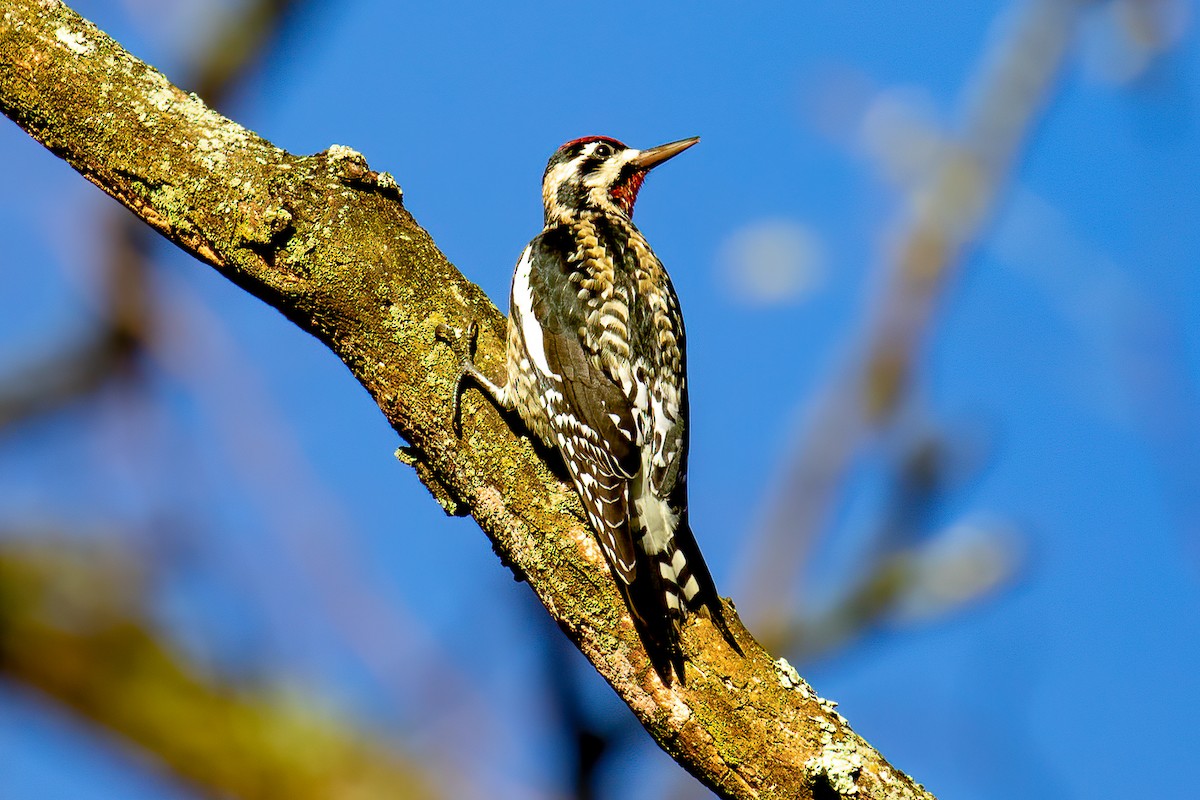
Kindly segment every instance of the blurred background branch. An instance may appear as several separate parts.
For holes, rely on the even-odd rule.
[[[21,583],[19,593],[5,595],[15,624],[6,631],[10,655],[2,672],[8,680],[31,685],[113,733],[129,738],[183,777],[225,797],[429,796],[416,773],[360,736],[357,742],[337,723],[295,701],[287,708],[268,686],[258,698],[248,686],[235,698],[218,685],[208,686],[160,642],[133,608],[122,611],[138,618],[100,633],[39,639],[18,648],[20,637],[41,630],[22,623],[34,619],[34,601]],[[0,435],[66,408],[94,406],[115,383],[126,396],[153,395],[151,370],[172,370],[184,348],[190,369],[175,376],[203,397],[207,376],[236,369],[237,352],[218,317],[154,277],[160,237],[127,211],[104,206],[106,253],[101,259],[100,296],[94,328],[0,377]],[[469,701],[471,690],[458,679],[459,697],[449,700],[456,674],[436,656],[427,637],[396,606],[371,595],[362,571],[349,566],[332,508],[300,525],[289,519],[279,524],[284,551],[306,566],[339,629],[385,686],[404,694],[393,654],[407,632],[408,667],[425,670],[423,700],[450,718]],[[228,10],[189,71],[191,89],[218,107],[262,64],[299,18],[320,3],[309,0],[250,0]],[[249,485],[260,475],[291,474],[290,487],[311,486],[305,494],[310,512],[326,494],[303,469],[293,437],[265,392],[241,394],[237,417],[256,416],[258,449],[252,456],[235,445],[228,452],[235,462],[250,457],[242,472]],[[90,560],[68,550],[65,537],[58,555],[36,562],[39,578],[48,580],[58,566],[80,578]],[[109,596],[120,583],[116,575],[99,568],[81,587]],[[145,664],[105,695],[103,685],[121,665]],[[248,486],[249,495],[283,508],[294,505],[261,486]],[[87,675],[53,674],[60,657],[65,665],[95,664]],[[327,523],[322,545],[303,537],[306,525]],[[223,419],[228,396],[208,401],[215,419]],[[130,557],[94,552],[99,563]],[[485,716],[481,707],[471,714],[473,728]],[[10,531],[15,546],[28,537]],[[245,432],[230,432],[232,438],[245,443]],[[197,746],[206,736],[211,743],[206,752]],[[373,633],[381,628],[390,632],[384,640]],[[355,574],[338,575],[335,564]]]
[[[705,134],[709,186],[687,185],[686,169],[647,193],[646,226],[680,218],[675,245],[687,257],[671,261],[696,343],[731,341],[722,290],[672,264],[703,263],[715,237],[750,255],[733,270],[749,300],[824,288],[792,264],[842,260],[828,284],[858,280],[852,243],[876,234],[870,299],[830,326],[843,357],[805,404],[800,428],[744,542],[738,587],[718,582],[737,601],[752,630],[841,690],[859,675],[859,706],[873,712],[872,739],[914,742],[907,760],[921,773],[940,758],[975,780],[960,796],[1069,795],[1081,777],[1023,720],[1049,714],[1089,735],[1070,744],[1125,758],[1137,742],[1123,722],[1111,748],[1096,744],[1113,722],[1088,715],[1110,685],[1154,685],[1143,740],[1190,729],[1187,649],[1194,597],[1170,581],[1180,559],[1153,532],[1170,526],[1146,500],[1113,500],[1163,490],[1194,547],[1200,545],[1194,267],[1195,7],[1185,0],[1026,0],[1008,4],[976,45],[986,14],[954,3],[896,12],[803,7],[785,25],[753,11],[662,17],[652,44],[623,54],[628,74],[658,76],[633,99],[619,81],[593,85],[585,98],[559,65],[587,45],[605,48],[628,32],[596,16],[315,2],[124,0],[125,21],[195,56],[171,69],[183,84],[217,107],[242,101],[237,116],[289,145],[314,149],[352,137],[409,179],[434,231],[460,226],[465,196],[479,226],[471,237],[446,235],[457,260],[503,300],[514,233],[536,223],[538,198],[514,202],[562,138],[609,131],[631,142],[654,140],[672,126]],[[266,385],[267,370],[228,317],[172,271],[166,249],[144,226],[106,201],[72,252],[58,222],[79,209],[46,202],[44,231],[96,319],[71,311],[0,373],[0,438],[21,456],[52,428],[68,441],[56,451],[74,470],[91,472],[89,493],[47,471],[48,522],[24,522],[11,496],[29,491],[18,466],[0,496],[0,688],[118,739],[151,758],[120,759],[120,770],[170,772],[186,797],[400,796],[436,787],[446,796],[687,798],[707,793],[655,747],[523,589],[512,595],[481,547],[420,517],[403,478],[387,473],[373,492],[387,497],[363,527],[362,499],[347,504],[329,476],[347,469],[285,422],[293,398]],[[777,136],[788,147],[806,132],[771,128],[771,83],[819,70],[827,38],[838,67],[820,74],[814,126],[862,159],[876,185],[856,196],[837,184],[837,169],[808,178],[815,156],[776,150],[765,170],[733,159]],[[1018,407],[995,401],[955,417],[942,412],[945,385],[929,379],[932,348],[944,348],[963,332],[943,310],[979,315],[989,343],[959,345],[955,387],[994,398],[988,379],[1046,370],[1055,388]],[[1044,364],[1023,350],[1020,369],[981,370],[980,363],[1003,358],[1012,341],[1061,334],[1023,306],[1054,305],[1055,324],[1081,339]],[[1094,413],[1117,421],[1119,454],[1097,457],[1062,420]],[[320,376],[294,391],[321,397],[320,421],[296,427],[340,440],[355,410],[325,397]],[[178,585],[205,579],[238,596],[201,613],[171,605]],[[308,681],[294,641],[328,627],[335,641],[303,642],[336,680]],[[798,401],[764,374],[751,375],[767,416]],[[859,646],[880,629],[983,612],[888,640],[886,648]],[[1000,465],[1026,475],[998,502],[978,490]],[[1005,270],[1026,292],[985,302],[960,297],[964,283],[994,294]],[[726,233],[737,215],[771,213],[748,243]],[[712,458],[695,473],[715,475],[723,503],[740,479]],[[811,204],[840,208],[809,227],[778,221]],[[1011,454],[1013,430],[1032,426],[1042,448]],[[511,59],[512,37],[533,31],[548,45]],[[695,397],[695,410],[738,406],[739,392]],[[651,197],[667,198],[672,179],[688,188],[655,220]],[[895,191],[891,217],[875,227],[873,199]],[[882,43],[869,20],[906,18]],[[1179,759],[1167,748],[1142,749],[1139,763]],[[804,335],[784,338],[804,375]],[[114,525],[112,507],[153,497]],[[430,585],[414,575],[443,575],[448,563],[456,580]],[[1162,602],[1157,614],[1138,601],[1139,586]],[[1074,103],[1103,113],[1054,118]],[[219,482],[196,453],[212,448]],[[506,150],[478,147],[485,128]],[[1090,563],[1118,551],[1110,573]],[[11,191],[35,197],[35,188],[13,180]],[[413,84],[401,103],[396,75]]]
[[[883,130],[885,157],[917,172],[890,229],[880,273],[882,283],[847,364],[811,403],[804,428],[767,504],[740,583],[748,590],[744,602],[762,639],[787,652],[799,647],[810,658],[822,647],[852,638],[887,617],[907,594],[922,590],[913,580],[932,573],[912,567],[922,559],[919,530],[902,522],[913,514],[915,504],[932,507],[940,500],[947,449],[955,447],[929,431],[915,378],[935,322],[938,301],[985,227],[1026,141],[1059,78],[1086,3],[1073,0],[1036,0],[1020,4],[999,20],[969,83],[958,133],[921,130]],[[794,623],[801,575],[811,564],[813,548],[850,489],[855,468],[865,458],[879,459],[905,499],[892,507],[858,565],[859,574],[824,618]],[[993,571],[969,571],[988,578],[970,596],[992,589],[1000,577]],[[970,569],[975,553],[961,564],[940,563],[949,573]]]
[[[36,690],[89,721],[153,753],[156,761],[209,797],[308,799],[435,798],[425,771],[381,745],[379,733],[355,729],[321,709],[310,696],[274,684],[233,686],[188,664],[171,644],[161,641],[141,608],[144,603],[139,561],[109,547],[87,548],[45,531],[19,533],[7,532],[0,550],[0,676]]]

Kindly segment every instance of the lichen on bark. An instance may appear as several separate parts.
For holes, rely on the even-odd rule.
[[[504,318],[486,296],[451,265],[404,207],[402,193],[392,176],[370,170],[362,156],[341,145],[312,156],[291,155],[213,111],[130,54],[63,4],[46,0],[8,0],[0,24],[0,111],[168,238],[270,305],[331,348],[372,396],[407,445],[418,475],[445,506],[472,514],[502,561],[530,586],[546,609],[666,751],[722,797],[813,798],[818,774],[825,790],[856,797],[923,798],[931,797],[853,733],[840,715],[830,715],[816,696],[781,684],[776,663],[750,636],[729,604],[726,615],[745,656],[732,651],[706,618],[693,619],[683,636],[688,680],[664,687],[651,667],[572,491],[541,461],[535,448],[479,397],[466,397],[461,438],[450,426],[447,410],[459,361],[453,348],[436,339],[439,325],[463,328],[471,319],[480,323],[479,364],[496,373],[503,359]]]

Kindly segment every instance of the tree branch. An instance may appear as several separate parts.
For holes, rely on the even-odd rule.
[[[724,797],[809,797],[926,798],[931,796],[865,743],[785,662],[774,662],[731,614],[733,630],[746,655],[734,654],[706,619],[694,619],[683,636],[688,684],[664,687],[648,662],[575,496],[480,397],[467,395],[461,439],[450,429],[448,407],[459,358],[434,336],[439,323],[461,327],[474,318],[481,326],[478,364],[495,375],[503,364],[504,319],[487,297],[453,268],[403,207],[401,192],[389,175],[370,171],[361,155],[337,145],[316,156],[295,157],[216,113],[135,58],[73,11],[53,0],[8,0],[0,24],[0,109],[28,133],[172,241],[277,309],[337,352],[409,444],[405,457],[448,512],[474,515],[503,562],[528,583],[553,617],[671,757]]]
[[[286,797],[292,800],[438,798],[421,768],[372,741],[370,733],[353,728],[277,687],[235,688],[214,679],[177,656],[158,639],[138,610],[144,603],[135,566],[114,551],[96,551],[63,543],[15,544],[8,537],[0,552],[0,675],[46,692],[87,719],[94,720],[143,746],[177,775],[214,796],[250,800]]]

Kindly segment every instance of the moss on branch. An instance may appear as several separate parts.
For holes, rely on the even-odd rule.
[[[406,455],[442,504],[471,513],[504,562],[528,583],[553,617],[670,756],[720,795],[739,798],[808,797],[925,798],[930,795],[890,765],[804,684],[781,678],[774,661],[743,628],[730,606],[731,626],[746,655],[733,653],[705,618],[693,619],[684,634],[687,684],[663,687],[647,660],[573,494],[483,400],[467,395],[461,439],[450,427],[447,411],[458,360],[452,348],[435,340],[439,324],[463,329],[471,319],[481,324],[477,364],[497,375],[503,362],[504,318],[485,295],[450,264],[406,210],[394,179],[370,170],[360,155],[341,146],[313,156],[293,156],[204,106],[62,4],[48,0],[8,0],[0,24],[0,110],[85,176],[167,237],[283,313],[338,354],[409,445]]]

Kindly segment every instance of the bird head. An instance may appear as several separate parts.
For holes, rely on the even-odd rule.
[[[573,140],[562,145],[549,160],[543,179],[543,196],[547,221],[566,218],[585,210],[613,213],[631,217],[638,193],[648,171],[698,142],[700,137],[693,137],[642,150],[631,148],[617,140],[601,136],[590,136]]]

